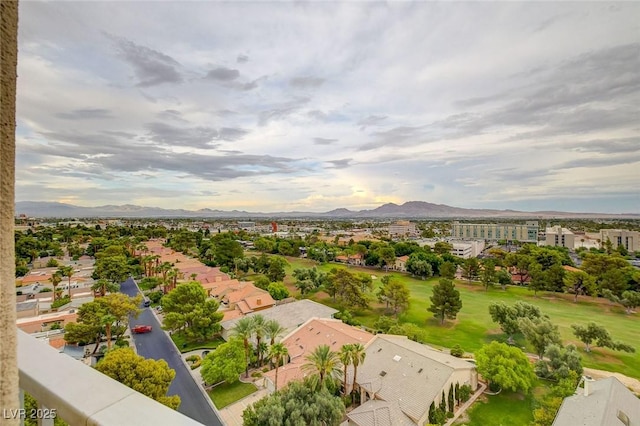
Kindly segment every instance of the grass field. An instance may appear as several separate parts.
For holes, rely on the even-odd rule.
[[[215,349],[219,345],[225,342],[221,337],[216,337],[212,340],[201,342],[188,342],[181,333],[172,333],[171,338],[174,342],[181,353],[184,353],[199,349]]]
[[[207,393],[217,408],[221,409],[257,391],[256,386],[252,383],[243,383],[238,381],[232,384],[225,383],[215,387]]]
[[[573,336],[570,324],[585,324],[590,321],[594,321],[608,329],[614,339],[635,346],[640,351],[640,314],[626,315],[622,309],[605,300],[581,296],[577,303],[573,303],[573,295],[554,293],[538,293],[538,298],[530,291],[524,288],[513,286],[503,290],[498,286],[487,291],[478,283],[457,282],[456,285],[461,294],[463,306],[455,321],[449,321],[442,326],[434,320],[431,313],[427,311],[430,301],[433,285],[437,283],[437,279],[422,280],[414,278],[406,274],[390,273],[407,285],[411,293],[411,307],[398,318],[403,322],[410,322],[425,328],[427,343],[448,348],[458,343],[468,352],[474,352],[484,344],[494,340],[506,341],[506,337],[501,331],[498,325],[492,322],[488,312],[488,306],[491,302],[500,301],[510,304],[520,300],[536,305],[558,325],[565,344],[574,343],[580,349],[584,366],[622,373],[632,377],[640,378],[640,352],[632,353],[618,352],[600,348],[593,349],[591,354],[584,353],[584,345]],[[326,272],[335,267],[342,268],[347,266],[335,264],[318,265],[314,262],[304,259],[288,258],[289,264],[285,283],[293,295],[299,294],[293,285],[292,271],[296,268],[307,268],[315,266]],[[357,320],[368,326],[372,326],[376,319],[385,312],[383,308],[375,301],[371,309],[352,312]],[[387,274],[383,270],[353,267],[348,268],[354,272],[362,272],[374,275],[378,278],[373,282],[379,285],[379,278]],[[319,292],[312,296],[314,300],[337,307],[325,293]],[[525,343],[520,337],[517,342]]]

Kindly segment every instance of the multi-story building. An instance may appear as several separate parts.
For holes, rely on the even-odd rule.
[[[409,236],[416,235],[417,231],[415,223],[408,221],[397,221],[397,222],[390,224],[388,228],[388,232],[390,236]]]
[[[575,249],[575,236],[573,232],[567,229],[560,226],[554,226],[546,229],[545,244],[548,246],[558,246],[565,247],[571,249]]]
[[[614,248],[621,246],[625,247],[629,252],[640,251],[640,232],[627,230],[613,229],[600,229],[600,240],[603,245],[607,240],[611,241]]]
[[[478,224],[460,223],[456,221],[452,225],[452,237],[464,239],[482,239],[492,241],[504,240],[537,243],[538,231],[538,221],[527,221],[526,224]]]

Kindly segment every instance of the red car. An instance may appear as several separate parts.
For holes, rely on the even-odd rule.
[[[132,332],[136,334],[147,333],[152,331],[152,326],[148,325],[140,325],[132,327]]]

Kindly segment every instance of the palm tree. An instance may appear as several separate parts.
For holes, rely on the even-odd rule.
[[[258,314],[251,317],[251,320],[253,324],[253,332],[255,335],[257,348],[260,348],[260,343],[266,332],[266,322],[263,316]],[[258,365],[262,367],[262,357],[260,351],[258,351]]]
[[[102,278],[95,282],[92,286],[92,291],[99,291],[101,297],[105,296],[107,292],[113,293],[118,292],[120,288],[119,284],[115,284],[107,280]]]
[[[358,366],[364,362],[366,355],[365,349],[363,345],[359,343],[352,344],[351,353],[352,357],[351,359],[354,369],[354,375],[353,382],[352,391],[355,389],[357,376],[357,370]]]
[[[271,361],[275,363],[275,391],[279,390],[278,389],[278,372],[280,364],[284,358],[288,356],[288,348],[283,344],[281,343],[271,344],[269,351],[269,356]]]
[[[60,271],[55,271],[57,272],[53,273],[49,280],[52,284],[53,288],[53,301],[55,301],[57,292],[56,288],[62,280],[62,275],[58,272]]]
[[[338,353],[332,351],[328,345],[320,345],[311,353],[306,356],[307,363],[302,365],[302,370],[317,376],[319,380],[319,385],[320,389],[325,383],[325,380],[337,377],[341,373],[340,368],[341,365]]]
[[[68,294],[70,300],[71,298],[71,279],[75,272],[73,266],[60,266],[59,265],[58,270],[62,276],[64,276],[68,278]]]
[[[115,320],[116,320],[115,316],[112,315],[107,313],[101,317],[101,323],[106,326],[105,327],[105,331],[107,342],[107,350],[111,350],[112,331],[112,327]]]
[[[235,325],[233,329],[233,335],[237,336],[243,339],[244,346],[245,350],[246,362],[246,367],[245,378],[248,378],[248,369],[250,358],[250,345],[249,341],[253,334],[253,320],[249,317],[245,317],[238,320]]]
[[[265,323],[265,331],[266,335],[270,340],[270,344],[272,347],[275,343],[275,339],[285,332],[287,330],[279,324],[276,320],[270,320]]]
[[[344,395],[347,395],[347,391],[348,387],[347,382],[347,372],[348,366],[352,363],[352,359],[353,345],[349,344],[346,344],[341,347],[341,351],[339,353],[339,358],[343,366],[344,374],[343,387],[344,385]]]

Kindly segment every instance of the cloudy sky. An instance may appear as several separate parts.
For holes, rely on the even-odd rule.
[[[209,208],[257,211],[325,211],[340,207],[355,209],[373,208],[387,202],[426,201],[461,207],[640,213],[640,3],[547,2],[543,3],[389,2],[44,2],[20,2],[18,113],[17,201],[58,201],[87,206],[128,203],[169,208]]]

